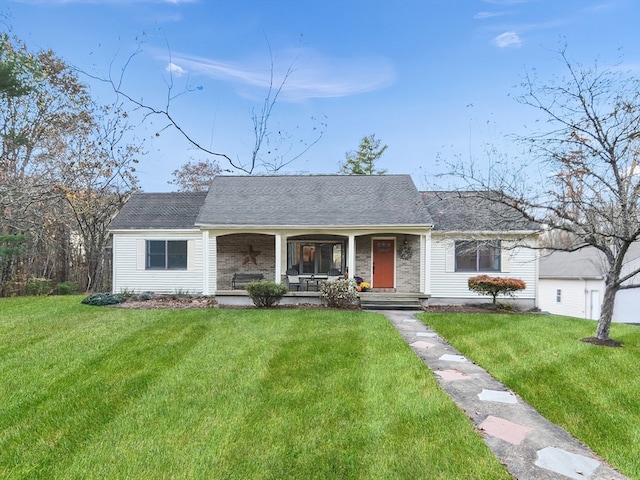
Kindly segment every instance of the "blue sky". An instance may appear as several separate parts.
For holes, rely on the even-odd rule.
[[[519,150],[505,135],[521,133],[535,113],[515,101],[524,74],[534,69],[542,80],[565,73],[556,53],[566,41],[568,57],[586,65],[619,66],[640,75],[640,0],[419,0],[391,1],[321,0],[6,0],[0,10],[8,27],[32,49],[50,48],[78,69],[100,76],[118,76],[126,63],[122,89],[154,106],[164,107],[168,94],[175,95],[170,108],[177,121],[198,143],[242,162],[250,157],[254,141],[251,111],[260,108],[266,94],[272,57],[276,85],[290,66],[292,71],[270,118],[274,141],[280,131],[287,139],[279,148],[290,158],[321,131],[323,136],[310,150],[282,171],[286,173],[336,173],[347,151],[356,150],[362,136],[373,134],[389,147],[377,166],[393,173],[410,173],[419,186],[425,185],[425,177],[441,168],[435,159],[461,156],[482,164],[488,162],[483,152],[487,143],[515,159]],[[148,153],[142,159],[138,174],[144,191],[168,191],[172,171],[188,160],[206,158],[155,117],[136,130]],[[82,76],[102,102],[113,102],[113,93],[102,83]]]

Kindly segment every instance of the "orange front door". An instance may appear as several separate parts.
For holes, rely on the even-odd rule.
[[[377,288],[394,288],[395,257],[395,239],[373,239],[373,278],[372,287]]]

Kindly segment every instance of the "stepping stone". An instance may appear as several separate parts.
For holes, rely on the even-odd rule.
[[[432,338],[437,337],[437,334],[432,332],[418,332],[417,331],[416,336],[423,337],[427,337]]]
[[[409,323],[414,323],[418,321],[415,319],[405,319],[401,321]]]
[[[547,447],[536,452],[538,457],[535,463],[536,466],[552,471],[573,479],[586,479],[600,466],[600,462],[591,458],[576,454],[554,447]]]
[[[505,391],[500,391],[483,389],[481,393],[477,395],[481,401],[494,402],[504,403],[511,404],[517,404],[518,402],[516,397],[513,393]]]
[[[412,328],[408,325],[401,324],[397,324],[396,327],[397,329],[404,330],[409,330]]]
[[[435,344],[423,341],[417,341],[410,344],[410,346],[414,348],[430,348],[435,346]]]
[[[448,354],[444,354],[439,358],[440,360],[456,362],[467,362],[467,360],[464,356],[460,355]]]
[[[458,370],[439,370],[434,372],[444,380],[449,381],[465,380],[469,378],[468,375]]]
[[[514,445],[519,445],[524,439],[527,433],[533,430],[532,429],[504,419],[489,415],[479,426],[480,429],[495,437],[499,438]]]

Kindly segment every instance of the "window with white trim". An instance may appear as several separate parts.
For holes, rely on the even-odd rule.
[[[562,297],[562,293],[561,289],[557,289],[556,292],[556,303],[561,303]]]
[[[501,268],[501,246],[499,240],[483,241],[477,241],[455,241],[455,271],[465,272],[499,272]]]
[[[172,269],[187,269],[187,240],[146,240],[146,256],[145,269],[152,269],[168,270]]]

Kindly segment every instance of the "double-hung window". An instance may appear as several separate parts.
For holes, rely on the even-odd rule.
[[[501,268],[501,249],[499,240],[491,241],[455,241],[455,271],[481,272],[499,272]]]
[[[146,245],[146,269],[187,269],[187,240],[174,241],[168,240],[147,240]]]

